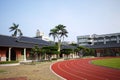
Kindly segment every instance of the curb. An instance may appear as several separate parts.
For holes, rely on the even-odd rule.
[[[0,66],[16,66],[21,64],[19,63],[14,63],[10,64],[0,64]]]

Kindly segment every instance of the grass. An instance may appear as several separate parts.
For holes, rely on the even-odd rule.
[[[93,60],[92,63],[96,65],[104,66],[112,68],[120,69],[120,58],[110,58],[112,59],[107,59],[97,60]]]

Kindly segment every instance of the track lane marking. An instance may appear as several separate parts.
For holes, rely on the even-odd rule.
[[[58,65],[58,68],[64,72],[76,77],[83,80],[88,80],[86,78],[79,76],[73,74],[68,72],[69,71],[66,71],[60,67],[60,62]]]
[[[100,79],[105,80],[109,80],[106,78],[101,78],[101,77],[90,74],[86,73],[83,71],[81,72],[79,69],[79,72],[77,68],[77,72],[75,69],[76,68],[71,68],[66,65],[65,64],[66,67],[73,71],[76,72],[80,73],[90,76]],[[73,65],[72,64],[72,66],[73,66]],[[74,69],[75,70],[73,70],[73,69]]]
[[[59,64],[57,64],[58,69],[61,69],[63,72],[65,72],[71,75],[74,75],[75,76],[75,74],[71,74],[70,71],[68,71],[69,69],[72,69],[73,68],[73,70],[71,71],[81,73],[77,71],[75,71],[75,69],[74,69],[76,67],[78,69],[79,67],[82,67],[83,68],[84,67],[85,69],[83,69],[83,71],[86,69],[88,69],[88,70],[86,70],[87,72],[91,72],[95,74],[93,70],[95,70],[96,73],[96,70],[97,70],[97,73],[98,71],[100,72],[100,75],[102,75],[101,71],[98,70],[97,69],[99,69],[99,67],[97,67],[97,69],[92,69],[92,68],[89,68],[85,66],[89,66],[92,67],[93,66],[93,68],[95,68],[96,66],[94,66],[88,62],[92,60],[95,60],[95,59],[80,59],[80,60],[70,60],[70,61],[63,61],[63,62],[59,62]],[[120,80],[120,77],[119,76],[109,75],[112,74],[112,72],[109,73],[109,72],[106,73],[104,72],[105,74],[102,74],[105,75],[104,78],[101,78],[107,80],[109,79],[109,80]],[[87,80],[87,78],[84,78],[83,76],[82,80]],[[100,67],[100,69],[107,71],[106,69],[103,69],[103,67],[102,68]],[[83,74],[89,75],[87,73],[81,72]],[[64,69],[68,68],[68,70],[66,72]],[[115,72],[116,70],[114,71],[114,70],[110,70]],[[71,66],[72,65],[72,68],[68,66]],[[108,76],[108,79],[105,76]],[[119,78],[119,79],[116,79],[116,77]],[[98,76],[95,77],[97,78]],[[74,66],[77,65],[77,66]],[[61,67],[64,66],[64,67]],[[91,69],[89,70],[89,69]],[[119,73],[119,71],[118,72]],[[106,75],[106,74],[108,74]],[[109,76],[111,76],[109,77]],[[70,64],[69,64],[70,63]],[[82,70],[82,69],[81,69]],[[57,72],[56,73],[57,73]],[[90,74],[91,75],[91,74]],[[99,74],[98,75],[99,75]],[[102,77],[102,76],[101,76]],[[114,77],[113,76],[114,76]],[[111,78],[112,77],[112,78]],[[89,79],[88,79],[89,80]],[[91,79],[90,80],[91,80]]]

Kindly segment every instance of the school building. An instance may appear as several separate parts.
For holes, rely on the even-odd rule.
[[[120,33],[110,33],[112,34],[108,34],[96,35],[98,34],[89,35],[77,36],[77,44],[80,46],[85,46],[89,48],[91,48],[95,50],[96,56],[116,56],[120,54]]]

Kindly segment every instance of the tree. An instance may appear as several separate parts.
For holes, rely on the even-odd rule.
[[[68,37],[67,33],[68,35],[68,33],[66,29],[62,29],[61,36],[62,38],[63,36],[63,40],[64,42],[64,37]]]
[[[12,36],[17,37],[17,35],[22,36],[23,34],[19,28],[18,29],[19,25],[20,24],[16,24],[14,23],[12,24],[14,25],[9,28],[11,33],[11,31],[15,31],[14,32],[12,35]]]
[[[55,29],[51,29],[49,35],[49,36],[53,36],[54,41],[55,43],[56,33],[57,35],[57,30]]]
[[[69,54],[74,52],[73,51],[72,49],[63,49],[62,48],[61,53],[67,55],[67,57],[68,59],[68,55],[71,55]]]
[[[77,47],[78,45],[76,43],[72,43],[69,45]]]
[[[94,51],[94,50],[86,47],[80,46],[76,48],[79,50],[79,54],[83,55],[84,56],[95,56]]]
[[[68,33],[67,30],[65,28],[67,27],[65,26],[60,24],[56,26],[54,27],[56,28],[51,29],[49,35],[53,35],[54,40],[56,37],[58,40],[58,50],[60,53],[61,47],[61,41],[63,37],[63,40],[65,36],[66,38]]]
[[[41,49],[37,46],[39,45],[35,45],[32,49],[31,52],[38,62],[39,59],[40,58],[38,58],[41,51]]]
[[[95,50],[94,49],[90,49],[90,55],[93,56],[97,56],[95,54]]]
[[[48,55],[48,59],[51,60],[52,55],[55,54],[59,54],[58,50],[57,52],[57,47],[55,46],[45,46],[41,49],[45,51],[44,52]]]

